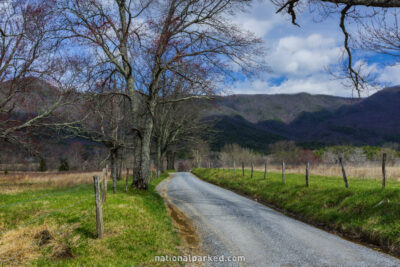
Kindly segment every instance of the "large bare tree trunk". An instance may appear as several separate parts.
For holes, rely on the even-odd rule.
[[[157,163],[156,161],[157,169],[157,177],[159,178],[161,173],[163,170],[163,161],[161,149],[161,142],[160,138],[158,138],[157,143]]]
[[[113,183],[113,193],[116,194],[117,180],[117,151],[115,150],[111,150],[110,154],[111,176]]]
[[[141,164],[141,140],[137,133],[137,135],[135,137],[135,142],[134,157],[133,176],[133,181],[131,187],[138,187],[139,181],[141,176],[141,172],[140,168]]]
[[[123,157],[122,153],[119,153],[118,156],[118,161],[119,159],[118,166],[118,175],[117,179],[120,180],[122,179],[122,175],[123,163]]]
[[[137,186],[138,189],[147,190],[149,181],[150,159],[150,155],[151,141],[153,126],[153,122],[152,117],[148,116],[145,121],[145,125],[142,136],[141,157],[141,165],[140,169],[141,173],[139,182]]]
[[[161,154],[161,172],[165,172],[167,169],[167,167],[164,163],[166,157],[166,153],[164,150]]]

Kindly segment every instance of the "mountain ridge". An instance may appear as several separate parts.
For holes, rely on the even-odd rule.
[[[214,109],[208,109],[204,116],[210,120],[219,121],[212,126],[220,137],[215,138],[219,142],[213,142],[212,147],[218,150],[224,145],[230,143],[237,143],[261,151],[267,151],[266,147],[277,140],[293,140],[299,143],[317,143],[321,145],[343,144],[356,145],[380,145],[387,142],[400,142],[400,87],[390,87],[379,91],[369,97],[359,100],[347,98],[323,95],[314,95],[303,93],[292,95],[283,94],[279,95],[244,95],[226,96],[215,100]],[[254,141],[241,141],[240,136],[248,138],[253,135],[247,131],[253,131]],[[243,108],[244,103],[252,108]],[[261,115],[253,113],[261,111]],[[232,128],[237,136],[232,134]],[[263,112],[270,112],[264,115]],[[238,121],[238,116],[242,119]]]

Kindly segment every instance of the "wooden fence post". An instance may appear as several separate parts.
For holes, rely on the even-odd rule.
[[[265,164],[264,176],[264,180],[267,179],[267,163],[265,160],[264,166]]]
[[[125,191],[128,192],[128,188],[129,176],[129,168],[126,168],[127,173],[126,174],[126,180],[125,187]]]
[[[285,163],[283,160],[282,165],[282,181],[284,185],[285,183],[286,178],[285,175]]]
[[[382,172],[383,176],[382,179],[382,189],[385,189],[386,183],[386,161],[387,155],[385,152],[382,157]]]
[[[107,186],[107,168],[104,168],[102,172],[102,204],[105,204],[106,202]]]
[[[99,239],[103,238],[104,231],[103,222],[102,210],[102,206],[100,198],[100,185],[99,181],[98,176],[93,176],[94,184],[95,199],[96,211],[96,218],[97,232],[97,236]]]
[[[339,157],[339,162],[341,166],[342,170],[343,177],[346,189],[347,187],[348,189],[348,182],[347,177],[344,166],[342,157]]]
[[[234,173],[236,174],[236,161],[234,159],[233,165],[234,169]]]
[[[306,187],[309,187],[309,161],[307,161],[306,164]]]
[[[118,173],[117,162],[114,161],[114,163],[111,167],[111,178],[113,182],[113,194],[116,194],[117,188],[117,180],[118,176],[117,178]]]
[[[242,175],[244,178],[244,162],[242,162]]]
[[[251,162],[251,178],[253,178],[253,172],[254,166],[253,162]]]

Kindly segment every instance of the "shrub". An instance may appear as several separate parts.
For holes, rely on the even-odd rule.
[[[42,157],[41,156],[39,167],[39,171],[42,172],[43,172],[47,171],[47,167],[46,160]]]
[[[67,160],[65,159],[61,159],[60,162],[59,170],[60,172],[63,171],[69,171],[69,165]]]
[[[5,175],[9,174],[8,173],[8,169],[5,169],[4,172]]]

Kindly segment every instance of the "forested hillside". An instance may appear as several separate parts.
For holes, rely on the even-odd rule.
[[[219,97],[212,102],[208,103],[209,107],[204,116],[210,121],[214,131],[213,148],[218,149],[225,144],[237,143],[243,146],[252,148],[261,152],[266,151],[269,144],[285,139],[293,140],[305,146],[316,147],[328,144],[379,145],[390,142],[399,142],[400,130],[400,87],[391,87],[383,90],[367,98],[361,100],[349,99],[331,96],[302,94],[290,95],[242,95]]]

